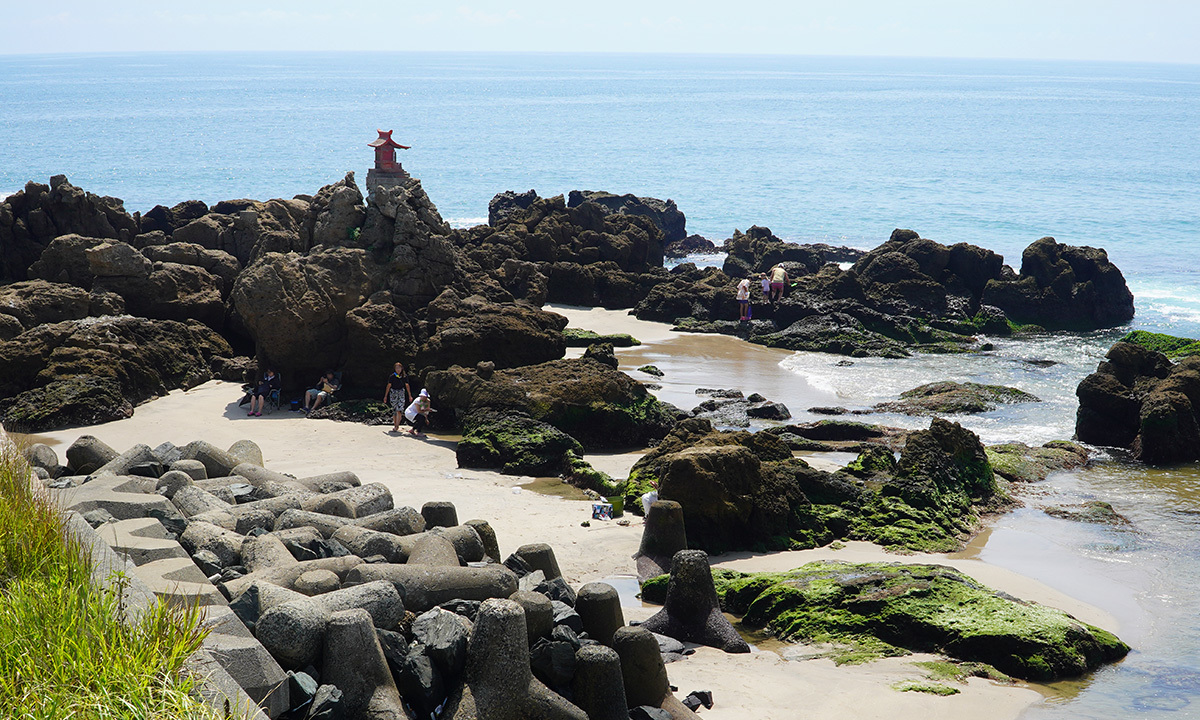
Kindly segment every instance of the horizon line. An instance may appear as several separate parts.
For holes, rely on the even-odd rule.
[[[108,56],[165,55],[267,55],[271,54],[308,55],[364,55],[379,54],[402,55],[500,55],[523,56],[639,56],[666,57],[859,59],[864,60],[936,60],[959,61],[1046,62],[1104,65],[1123,64],[1127,65],[1200,66],[1200,61],[1112,59],[1044,57],[974,56],[940,55],[903,55],[817,54],[774,52],[720,52],[597,50],[486,50],[444,49],[432,50],[354,49],[196,49],[174,50],[145,49],[141,50],[91,50],[87,51],[11,52],[0,51],[0,58],[56,58]]]

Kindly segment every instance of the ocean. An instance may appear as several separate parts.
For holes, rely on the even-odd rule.
[[[382,127],[411,148],[400,156],[450,222],[461,227],[486,221],[488,200],[498,191],[535,189],[544,196],[585,188],[673,199],[688,217],[688,229],[720,243],[735,230],[763,224],[787,240],[874,247],[901,226],[943,243],[969,242],[995,250],[1018,268],[1023,247],[1047,234],[1064,243],[1105,247],[1135,293],[1137,314],[1130,327],[1200,338],[1200,66],[1009,61],[800,57],[514,54],[244,54],[0,56],[0,196],[60,172],[88,191],[123,198],[130,212],[188,199],[271,198],[313,192],[353,169],[361,185],[372,156],[367,144]],[[1179,718],[1200,716],[1200,470],[1197,466],[1153,470],[1103,455],[1087,470],[1057,475],[1038,486],[1039,502],[1104,499],[1132,521],[1128,527],[1085,526],[1049,517],[1034,502],[997,520],[978,552],[984,559],[1023,572],[1113,613],[1135,651],[1123,662],[1081,680],[1044,689],[1050,699],[1029,711],[1029,718]],[[1127,328],[1094,333],[996,341],[996,352],[975,356],[927,356],[904,360],[862,360],[841,368],[828,356],[803,352],[784,357],[777,368],[849,407],[867,406],[929,379],[955,379],[1016,384],[1044,400],[962,420],[986,440],[1039,443],[1072,435],[1076,385]],[[728,384],[755,390],[756,364],[735,357],[717,373]],[[914,426],[923,421],[888,415],[883,421]]]

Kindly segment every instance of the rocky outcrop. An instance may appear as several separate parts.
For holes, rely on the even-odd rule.
[[[55,323],[67,320],[76,320],[91,316],[123,314],[124,304],[120,297],[101,291],[88,291],[71,285],[47,282],[42,280],[31,280],[0,286],[0,314],[9,316],[17,322],[18,334],[44,323]]]
[[[683,420],[663,441],[636,463],[630,472],[626,494],[626,506],[636,510],[634,500],[651,487],[657,486],[661,500],[674,500],[682,506],[688,546],[717,553],[732,549],[812,547],[840,538],[863,539],[881,544],[916,549],[949,550],[975,525],[978,511],[1005,503],[1005,497],[996,484],[984,450],[976,436],[958,425],[935,418],[928,430],[910,432],[898,460],[883,446],[868,447],[844,470],[834,473],[819,472],[795,457],[780,438],[770,433],[714,432],[706,419]]]
[[[665,257],[672,258],[681,258],[691,254],[712,254],[718,252],[716,245],[710,240],[698,234],[693,234],[679,240],[669,241],[664,250]]]
[[[418,365],[443,368],[453,365],[473,366],[482,361],[492,361],[498,369],[534,364],[563,357],[565,342],[561,332],[568,321],[562,316],[520,303],[492,303],[477,295],[462,299],[451,289],[446,289],[429,307],[427,316],[437,322],[437,330],[417,352]]]
[[[142,215],[139,220],[139,232],[143,234],[155,232],[160,232],[167,236],[172,235],[176,230],[185,225],[208,214],[210,208],[203,202],[198,200],[182,201],[170,208],[158,205]]]
[[[559,360],[504,370],[496,370],[488,380],[475,371],[458,367],[428,373],[425,384],[437,402],[440,413],[439,422],[452,422],[484,408],[504,412],[518,411],[533,419],[552,425],[579,441],[585,449],[644,447],[647,442],[665,436],[677,417],[673,408],[658,401],[637,381],[605,364],[589,358]]]
[[[6,427],[37,431],[127,417],[135,405],[179,387],[191,387],[210,379],[209,362],[215,356],[233,355],[227,343],[212,330],[193,320],[183,323],[124,316],[82,319],[40,325],[0,344],[0,364],[6,371],[0,382],[0,418]]]
[[[605,208],[589,201],[568,209],[561,196],[541,199],[524,194],[511,197],[501,195],[494,199],[496,210],[491,224],[455,232],[454,241],[478,266],[491,269],[493,277],[519,298],[534,299],[534,292],[553,302],[624,307],[635,305],[662,276],[663,233],[646,217],[607,212]],[[532,267],[509,263],[532,263]]]
[[[768,628],[776,637],[813,643],[832,643],[834,660],[903,654],[907,652],[938,652],[959,660],[986,663],[1015,678],[1042,681],[1077,676],[1124,657],[1130,648],[1110,632],[1081,622],[1062,611],[1021,600],[983,586],[964,574],[944,566],[889,563],[856,564],[822,560],[784,573],[744,573],[726,570],[713,571],[713,582],[723,610],[742,616],[746,626]],[[643,597],[656,601],[664,600],[669,580],[663,575],[643,585]]]
[[[1085,330],[1123,325],[1134,317],[1133,297],[1119,269],[1111,263],[1103,249],[1062,245],[1049,236],[1032,243],[1023,253],[1020,277],[1003,276],[988,280],[982,301],[1001,308],[1016,323],[1033,323],[1049,329]]]
[[[687,237],[685,216],[678,209],[674,201],[669,199],[665,201],[649,197],[638,197],[631,194],[618,195],[603,191],[584,191],[574,190],[569,193],[567,207],[574,208],[589,202],[598,205],[607,212],[648,218],[661,230],[665,244],[682,240]]]
[[[342,181],[322,188],[308,205],[301,232],[309,247],[320,246],[354,246],[359,230],[365,221],[366,213],[362,195],[355,182],[353,172],[349,172]]]
[[[129,240],[139,232],[136,220],[125,211],[122,201],[116,198],[96,196],[72,185],[63,174],[51,178],[49,186],[31,181],[21,190],[0,203],[0,283],[28,279],[27,270],[56,237],[72,234],[95,238]]]
[[[765,228],[753,227],[745,234],[737,233],[725,243],[729,255],[722,271],[701,271],[687,264],[673,268],[670,279],[651,290],[635,309],[639,318],[677,323],[684,330],[733,334],[753,342],[791,349],[899,358],[910,351],[961,352],[975,347],[978,332],[1005,336],[1013,331],[1014,321],[1049,328],[1092,329],[1120,324],[1132,317],[1132,300],[1123,278],[1101,250],[1058,245],[1051,239],[1038,240],[1026,252],[1022,275],[1017,275],[993,252],[964,243],[948,246],[923,238],[911,230],[896,230],[886,243],[860,256],[846,271],[833,264],[845,256],[823,246],[803,246],[782,242]],[[777,264],[787,269],[791,281],[780,301],[764,303],[756,287],[752,295],[753,322],[736,322],[735,279],[764,271]]]
[[[488,204],[488,224],[494,227],[498,227],[504,224],[513,213],[528,209],[539,197],[534,189],[521,193],[513,191],[506,191],[496,194]]]
[[[908,415],[970,414],[993,410],[1000,404],[1013,404],[1039,401],[1038,397],[1017,388],[968,382],[942,381],[923,385],[901,393],[900,400],[877,404],[873,409],[883,412],[896,412]]]
[[[1112,347],[1096,371],[1081,381],[1076,391],[1079,402],[1076,421],[1076,438],[1083,443],[1128,448],[1137,459],[1152,464],[1170,464],[1200,459],[1200,356],[1187,356],[1174,364],[1163,354],[1134,343],[1121,341]]]
[[[456,448],[458,466],[469,468],[499,468],[503,473],[538,476],[554,476],[563,471],[569,461],[566,455],[573,452],[575,456],[583,456],[583,448],[575,439],[547,423],[534,420],[520,413],[509,411],[480,410],[469,415],[463,422],[463,436]]]
[[[307,255],[269,253],[250,265],[237,279],[231,297],[233,306],[256,343],[260,357],[267,365],[315,377],[329,367],[337,367],[345,349],[347,314],[366,302],[382,285],[382,270],[373,263],[365,251],[351,248],[326,248]]]

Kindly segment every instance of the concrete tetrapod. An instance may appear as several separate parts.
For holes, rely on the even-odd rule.
[[[482,567],[456,567],[379,563],[358,565],[347,573],[343,582],[348,585],[383,580],[389,581],[403,590],[406,608],[418,614],[450,600],[485,600],[491,598],[507,598],[518,590],[517,577],[507,568],[497,565]]]
[[[613,638],[613,648],[620,658],[625,697],[629,707],[648,705],[666,710],[674,720],[694,720],[697,716],[673,695],[658,644],[653,634],[642,626],[628,627],[618,629]]]
[[[369,720],[407,720],[398,691],[376,634],[371,615],[364,609],[350,609],[333,613],[329,620],[325,633],[322,681],[335,686],[343,692],[343,717]]]
[[[102,441],[92,435],[81,435],[65,452],[68,466],[75,474],[82,475],[91,474],[99,468],[118,457],[119,453]]]
[[[625,624],[618,591],[610,585],[602,582],[593,582],[584,585],[578,592],[574,608],[581,618],[583,629],[589,637],[604,645],[611,646],[613,634]]]
[[[441,716],[447,720],[588,720],[586,713],[549,689],[532,676],[524,611],[520,605],[510,600],[490,599],[481,604],[468,646],[464,685],[452,693]]]
[[[547,543],[531,543],[519,547],[514,554],[521,558],[534,570],[543,570],[545,581],[550,581],[563,576],[562,575],[553,550]]]
[[[659,500],[652,503],[647,513],[639,550],[634,556],[636,561],[639,582],[643,582],[648,578],[669,573],[671,569],[671,560],[678,551],[687,549],[687,545],[682,507],[677,501]]]
[[[446,501],[429,501],[422,506],[421,513],[426,521],[427,528],[440,527],[453,527],[458,525],[457,512],[452,502]]]
[[[612,648],[599,645],[589,645],[580,648],[576,653],[576,666],[573,687],[574,702],[587,713],[589,720],[628,720],[629,716],[624,688],[620,656]]]
[[[395,586],[387,582],[370,582],[312,597],[307,597],[272,607],[261,615],[256,625],[256,633],[259,640],[284,667],[291,669],[301,669],[317,660],[324,644],[326,627],[332,614],[343,610],[360,609],[366,610],[376,626],[385,629],[393,629],[404,615],[404,605]]]
[[[664,607],[641,625],[646,630],[687,642],[693,642],[718,648],[730,653],[747,653],[751,650],[721,611],[713,582],[707,554],[701,550],[681,550],[672,558],[672,567]]]

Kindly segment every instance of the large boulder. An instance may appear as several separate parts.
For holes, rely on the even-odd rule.
[[[717,553],[733,549],[778,549],[820,546],[838,538],[860,539],[902,548],[945,551],[957,547],[960,538],[976,524],[978,511],[999,508],[1007,498],[998,488],[979,438],[959,425],[934,418],[929,429],[910,433],[898,462],[888,448],[868,445],[845,470],[834,473],[821,472],[792,457],[791,451],[774,433],[714,432],[708,420],[690,419],[682,422],[630,470],[625,501],[632,510],[639,495],[657,486],[660,499],[678,502],[682,507],[688,547]]]
[[[740,278],[769,271],[775,265],[786,264],[789,269],[789,275],[815,273],[825,261],[821,253],[805,246],[786,242],[773,235],[769,228],[752,225],[745,234],[735,229],[732,237],[725,241],[724,246],[727,256],[722,270],[731,277]]]
[[[1076,390],[1079,401],[1076,422],[1076,439],[1090,444],[1130,448],[1136,458],[1151,464],[1170,464],[1200,459],[1200,356],[1186,356],[1174,364],[1163,354],[1135,342],[1120,341],[1114,345],[1096,371],[1082,380]],[[1135,336],[1126,339],[1135,341],[1141,339]]]
[[[24,331],[41,324],[80,319],[92,314],[92,298],[88,291],[75,286],[38,280],[16,282],[0,287],[0,313],[14,318]]]
[[[208,214],[209,208],[204,202],[197,200],[182,201],[170,208],[158,205],[141,215],[139,223],[140,233],[162,232],[166,236],[172,235],[174,231],[192,221]]]
[[[575,439],[551,425],[535,420],[517,412],[500,412],[489,410],[480,410],[468,416],[463,423],[463,436],[457,445],[456,453],[459,466],[469,468],[500,468],[502,472],[510,474],[545,476],[559,475],[568,461],[566,455],[573,452],[577,456],[583,456],[583,448]]]
[[[123,316],[85,319],[40,325],[8,341],[0,342],[0,364],[6,371],[0,381],[0,418],[11,427],[18,426],[29,431],[109,420],[129,416],[132,406],[180,387],[191,387],[210,379],[209,362],[215,356],[232,356],[231,347],[217,334],[197,321],[179,322]]]
[[[347,332],[346,315],[366,301],[378,289],[381,282],[381,270],[362,249],[324,248],[307,255],[268,253],[247,267],[238,278],[231,296],[233,306],[257,346],[259,355],[267,364],[296,373],[315,376],[328,367],[337,367],[343,353]]]
[[[1050,237],[1044,237],[1033,243],[1023,251],[1020,276],[1016,278],[1006,277],[990,280],[985,289],[982,301],[1000,308],[1016,323],[1036,324],[1049,329],[1085,330],[1123,325],[1134,317],[1133,297],[1120,270],[1110,262],[1104,249],[1083,246],[1079,247],[1060,244]]]
[[[361,237],[359,230],[365,221],[366,213],[361,192],[356,185],[353,172],[348,172],[344,179],[336,183],[322,187],[310,203],[305,218],[302,232],[307,238],[309,247],[321,245],[359,247]]]
[[[506,191],[497,194],[489,201],[488,210],[488,224],[494,227],[501,226],[516,211],[528,209],[539,197],[534,189],[521,193],[513,191]]]
[[[417,358],[418,365],[444,368],[453,365],[473,366],[482,361],[491,361],[499,368],[533,364],[561,358],[565,350],[565,342],[561,332],[568,322],[565,317],[530,306],[517,303],[495,303],[478,296],[462,299],[451,289],[446,289],[429,308],[429,317],[438,321],[437,330],[419,350]]]
[[[157,262],[201,267],[216,278],[222,297],[227,298],[242,267],[234,256],[225,251],[208,249],[196,244],[177,242],[145,246],[141,250],[142,254],[152,261]]]
[[[631,194],[618,195],[603,191],[584,191],[574,190],[568,194],[568,207],[573,208],[588,202],[598,205],[608,212],[647,217],[661,230],[664,243],[680,241],[687,237],[685,216],[678,208],[673,200],[663,200],[650,197],[638,197]]]
[[[514,410],[555,427],[579,441],[586,449],[644,447],[647,442],[665,436],[675,421],[677,411],[655,399],[642,384],[605,364],[589,358],[561,360],[497,371],[488,380],[476,372],[459,367],[430,372],[425,383],[445,421],[457,415],[461,419],[478,410],[487,409],[503,412]]]

